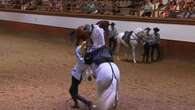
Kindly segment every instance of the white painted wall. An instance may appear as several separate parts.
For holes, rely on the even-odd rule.
[[[95,23],[102,19],[91,19],[83,18],[69,17],[57,16],[41,15],[31,14],[27,14],[12,12],[6,12],[0,11],[0,20],[14,21],[18,22],[27,23],[37,24],[44,25],[59,27],[69,28],[73,28],[74,29],[81,25]],[[162,30],[160,31],[161,37],[162,39],[175,40],[182,41],[195,42],[195,26],[191,25],[186,25],[168,24],[151,23],[145,22],[125,21],[121,21],[111,20],[115,22],[117,27],[119,31],[120,32],[128,30],[132,30],[138,27],[146,28],[147,27],[152,27],[150,28],[156,27],[158,27]]]

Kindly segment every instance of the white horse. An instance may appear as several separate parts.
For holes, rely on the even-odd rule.
[[[116,108],[118,103],[119,98],[118,93],[119,89],[120,73],[120,72],[117,65],[115,63],[111,62],[106,62],[99,65],[99,66],[94,69],[94,76],[96,77],[97,93],[98,100],[97,105],[98,110],[108,110],[114,108]]]
[[[145,38],[145,33],[143,29],[142,28],[138,28],[136,29],[135,30],[131,32],[129,36],[126,36],[125,40],[124,38],[125,32],[122,32],[118,34],[116,38],[117,38],[117,46],[116,50],[117,60],[120,60],[119,55],[121,45],[126,46],[124,47],[130,48],[131,46],[132,50],[131,53],[132,51],[133,62],[136,63],[137,61],[136,62],[136,57],[138,45],[143,39],[144,36]]]
[[[87,53],[84,58],[86,64],[87,64],[91,65],[91,69],[93,70],[92,74],[96,80],[97,92],[98,101],[97,105],[98,110],[108,110],[112,108],[116,108],[118,103],[118,93],[120,76],[120,72],[118,66],[114,63],[111,55],[109,49],[102,47],[104,48],[101,48],[92,52]]]
[[[97,108],[99,109],[97,110],[108,110],[113,107],[116,107],[118,102],[118,92],[120,76],[120,72],[117,65],[113,62],[113,59],[109,49],[105,48],[105,43],[104,34],[102,34],[103,30],[96,26],[95,26],[91,29],[89,29],[91,34],[90,38],[94,42],[92,43],[88,41],[90,40],[86,40],[89,42],[88,48],[89,48],[88,54],[87,52],[84,58],[85,62],[85,63],[91,65],[91,69],[94,71],[92,73],[94,77],[95,75],[96,80],[97,90],[98,104]]]

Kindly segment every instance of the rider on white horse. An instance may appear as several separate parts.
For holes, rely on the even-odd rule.
[[[89,29],[87,30],[90,30],[91,35],[90,37],[92,41],[92,51],[91,51],[85,55],[85,63],[91,65],[94,75],[96,79],[97,88],[98,104],[98,109],[101,110],[107,110],[115,105],[116,106],[117,105],[118,97],[118,90],[120,75],[119,69],[115,63],[113,63],[113,59],[111,54],[109,50],[105,46],[104,35],[102,29],[96,26],[97,25],[93,25],[89,26],[89,25],[85,27]]]
[[[91,48],[91,51],[95,50],[103,46],[105,46],[104,31],[104,30],[97,25],[93,24],[89,25],[90,24],[86,24],[84,27],[84,30],[88,32],[89,32],[90,36],[90,38],[92,45],[90,48]]]

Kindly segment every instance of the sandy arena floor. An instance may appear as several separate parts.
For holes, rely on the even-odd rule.
[[[70,110],[70,102],[66,102],[70,97],[68,91],[70,84],[71,77],[70,76],[70,71],[75,62],[73,47],[69,41],[64,39],[65,36],[55,36],[41,32],[21,32],[11,31],[7,29],[0,29],[0,110]],[[118,110],[195,110],[195,59],[186,59],[188,60],[168,57],[159,62],[150,64],[132,64],[132,63],[123,61],[117,62],[121,72],[120,95],[120,100]],[[96,97],[96,93],[94,79],[92,83],[86,81],[81,84],[80,93],[92,100],[95,101]]]

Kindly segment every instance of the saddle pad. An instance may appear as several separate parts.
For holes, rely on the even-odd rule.
[[[128,44],[129,44],[130,36],[132,35],[133,31],[128,32],[130,31],[125,31],[125,33],[123,37],[121,38]]]
[[[113,58],[111,54],[109,49],[103,46],[103,47],[100,48],[85,55],[84,59],[85,59],[86,64],[90,64],[94,62],[95,64],[100,65],[101,63],[108,62],[113,62]]]

